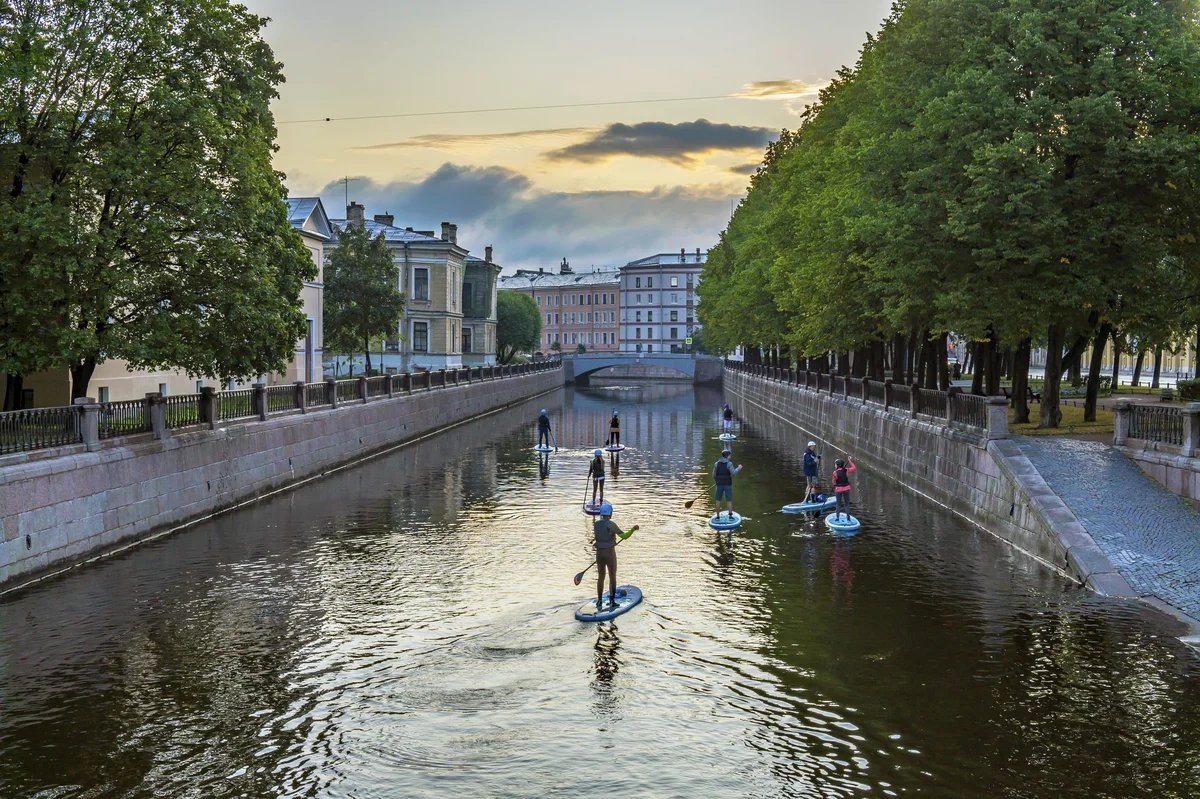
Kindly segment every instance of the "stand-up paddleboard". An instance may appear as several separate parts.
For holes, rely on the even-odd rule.
[[[539,445],[534,447],[535,451],[543,453],[548,453],[553,451],[552,447],[547,446],[543,445]]]
[[[861,524],[857,518],[849,514],[840,515],[836,513],[832,513],[825,517],[825,525],[832,531],[836,533],[851,533],[856,532],[861,529]]]
[[[604,597],[602,606],[598,608],[595,599],[580,606],[575,613],[575,618],[580,621],[587,622],[597,622],[611,619],[624,613],[632,608],[642,601],[642,592],[638,587],[631,585],[623,585],[616,588],[616,604],[611,604],[607,592]]]
[[[811,502],[807,501],[799,503],[794,503],[786,505],[781,508],[782,512],[790,514],[819,513],[836,508],[836,497],[829,497],[823,501],[817,502]]]
[[[736,435],[732,433],[723,433],[718,436],[718,440],[727,441],[732,441],[737,439]]]
[[[604,448],[609,452],[620,452],[625,450],[627,446],[620,444],[610,445]]]
[[[582,507],[584,513],[595,516],[600,514],[601,504],[584,503]]]
[[[708,522],[710,527],[716,530],[723,531],[737,529],[742,523],[742,516],[734,511],[731,516],[723,512],[709,518]]]

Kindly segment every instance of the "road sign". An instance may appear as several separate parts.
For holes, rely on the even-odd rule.
[[[691,337],[686,337],[685,340],[685,344],[690,346],[693,342]]]

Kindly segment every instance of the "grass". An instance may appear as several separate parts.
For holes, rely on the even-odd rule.
[[[1038,403],[1030,403],[1030,424],[1015,424],[1013,410],[1009,410],[1010,430],[1014,433],[1030,436],[1059,436],[1105,434],[1112,435],[1114,431],[1114,415],[1112,411],[1101,408],[1097,409],[1095,422],[1084,422],[1084,408],[1067,405],[1061,406],[1062,418],[1058,428],[1041,428],[1038,424],[1038,413],[1040,408]]]

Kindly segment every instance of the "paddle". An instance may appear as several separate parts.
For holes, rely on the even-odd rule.
[[[598,561],[595,560],[582,571],[576,574],[573,579],[574,585],[578,586],[581,582],[584,576]],[[614,546],[618,545],[623,541],[628,539],[635,531],[639,529],[639,525],[635,525],[628,530],[618,535],[620,539]]]
[[[552,443],[554,447],[554,451],[557,452],[558,450],[556,439],[554,435],[552,429],[550,432],[550,438]]]
[[[694,504],[697,501],[711,490],[715,486],[708,486],[698,495],[694,498],[684,503],[685,509],[690,509]]]

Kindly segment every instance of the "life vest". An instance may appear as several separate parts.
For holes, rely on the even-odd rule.
[[[732,485],[732,471],[728,462],[721,460],[716,463],[714,475],[714,480],[717,485]]]
[[[615,429],[615,428],[619,428],[620,425],[618,417],[614,415],[610,422],[610,426]]]
[[[547,415],[541,415],[538,419],[538,425],[539,429],[550,430],[550,421]]]
[[[723,418],[730,421],[733,417],[733,413],[731,409],[726,409],[723,413]]]
[[[850,486],[850,483],[846,467],[839,467],[834,470],[833,477],[833,482],[835,486],[840,487]]]

